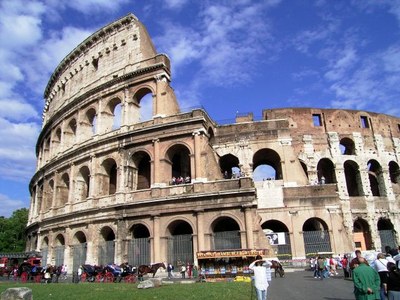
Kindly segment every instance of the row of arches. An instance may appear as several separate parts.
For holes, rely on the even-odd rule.
[[[254,154],[252,162],[253,172],[253,180],[258,181],[267,179],[278,180],[283,179],[283,174],[282,170],[281,159],[278,153],[271,149],[261,149]],[[361,196],[367,193],[363,189],[360,167],[354,160],[346,160],[343,165],[346,185],[347,185],[347,191],[349,196]],[[387,194],[385,179],[383,175],[384,171],[380,163],[375,158],[368,161],[366,166],[368,175],[370,189],[372,196],[386,196]],[[318,182],[327,184],[338,183],[335,164],[328,158],[321,158],[317,164],[317,178]],[[226,154],[220,158],[220,167],[223,173],[228,174],[229,178],[241,172],[241,165],[238,158],[231,154]],[[394,161],[389,161],[388,168],[390,181],[394,184],[400,183],[400,172],[399,165]],[[308,168],[305,162],[300,161],[306,177],[308,178]]]
[[[60,233],[56,235],[52,243],[48,236],[43,237],[41,243],[40,248],[43,258],[43,263],[50,263],[53,257],[55,266],[65,264],[68,259],[74,271],[81,265],[87,263],[88,253],[97,254],[94,262],[98,265],[104,265],[112,263],[122,263],[122,256],[127,258],[129,263],[134,265],[151,264],[151,251],[161,251],[158,249],[152,249],[154,246],[153,240],[154,234],[153,229],[148,226],[144,223],[136,223],[129,228],[129,238],[123,239],[116,236],[117,229],[110,226],[104,226],[98,232],[98,236],[93,238],[93,241],[89,240],[89,234],[83,230],[77,230],[73,235],[69,244],[64,234]],[[165,231],[163,240],[165,243],[166,252],[164,256],[166,260],[176,266],[183,262],[188,263],[194,263],[194,242],[193,237],[195,230],[189,222],[179,219],[170,222]],[[212,250],[237,249],[242,249],[241,236],[241,232],[239,223],[231,217],[224,216],[216,218],[210,225],[209,232],[210,243]],[[125,253],[119,257],[116,251],[117,243],[120,243]],[[65,256],[67,246],[70,248],[70,258]],[[52,258],[49,255],[49,249],[53,248]]]
[[[331,230],[325,221],[320,218],[310,218],[303,223],[302,232],[306,257],[308,258],[312,257],[321,252],[326,252],[328,253],[334,251],[332,243]],[[285,244],[278,244],[276,249],[278,257],[282,259],[292,259],[292,249],[289,228],[282,222],[278,220],[268,220],[262,224],[262,227],[265,232],[274,233],[280,233],[284,234]],[[367,221],[362,218],[357,218],[353,224],[353,237],[354,249],[365,250],[370,250],[375,249],[376,246],[372,238],[371,229]],[[397,248],[397,238],[394,226],[390,219],[384,218],[380,218],[375,226],[380,239],[381,251],[385,252],[385,246],[389,246],[392,248]]]
[[[83,201],[88,198],[98,196],[113,195],[121,189],[125,191],[141,190],[150,188],[153,178],[153,170],[151,153],[145,150],[139,150],[131,155],[128,159],[127,163],[121,163],[122,158],[110,157],[106,158],[102,161],[97,161],[98,165],[93,165],[93,161],[83,165],[74,171],[70,169],[62,172],[58,172],[48,179],[40,181],[34,188],[33,195],[35,210],[37,212],[45,211],[53,207],[59,207],[69,203]],[[165,183],[169,183],[172,177],[182,176],[191,178],[192,174],[191,150],[186,145],[180,144],[176,144],[169,147],[165,153],[163,161],[168,162],[164,165],[165,177],[160,179]],[[122,184],[122,179],[125,184]]]
[[[153,113],[152,109],[153,105],[153,91],[148,87],[144,87],[135,92],[131,99],[124,103],[123,96],[119,96],[103,100],[99,100],[83,109],[73,112],[71,116],[52,129],[44,138],[40,147],[38,160],[40,165],[44,164],[57,154],[70,148],[76,143],[82,142],[88,140],[94,135],[107,133],[118,129],[123,125],[128,125],[152,119]],[[131,109],[123,109],[131,106]]]

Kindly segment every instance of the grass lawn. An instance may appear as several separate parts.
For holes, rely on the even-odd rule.
[[[50,299],[65,300],[98,300],[107,299],[105,300],[138,299],[142,300],[149,299],[174,299],[178,300],[199,299],[211,300],[218,299],[240,300],[245,299],[250,299],[251,295],[251,288],[250,283],[242,282],[226,282],[204,283],[182,284],[178,283],[163,285],[159,288],[143,289],[138,289],[137,284],[117,283],[81,283],[77,284],[69,283],[54,283],[48,284],[28,283],[24,284],[5,281],[0,282],[0,293],[11,287],[19,287],[24,286],[32,289],[34,300]],[[253,291],[253,299],[255,299],[255,295]]]

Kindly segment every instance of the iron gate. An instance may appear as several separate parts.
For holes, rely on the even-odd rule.
[[[104,242],[98,244],[98,261],[99,265],[103,265],[103,266],[114,263],[115,251],[115,242],[113,241],[104,241]]]
[[[215,232],[213,236],[212,243],[212,250],[236,249],[241,249],[240,231],[224,231],[222,232]]]
[[[55,247],[55,264],[56,266],[60,266],[64,264],[64,254],[65,246],[59,246]]]
[[[191,234],[185,234],[183,235],[175,235],[168,238],[168,263],[170,263],[176,267],[182,264],[190,263],[191,265],[194,261],[193,250],[193,243]]]
[[[393,248],[397,248],[397,246],[395,232],[394,230],[381,230],[380,229],[379,234],[381,241],[381,250],[384,254],[385,252],[385,246],[390,246],[393,250]]]
[[[303,234],[304,242],[306,257],[309,258],[314,256],[319,252],[331,252],[330,235],[328,231],[304,231]]]
[[[47,248],[42,248],[41,250],[42,260],[41,264],[44,266],[48,265],[47,264],[48,252],[48,248],[46,247]]]
[[[77,271],[79,266],[85,264],[87,251],[87,244],[85,243],[81,243],[83,244],[77,244],[72,246],[73,248],[73,271]]]
[[[149,265],[150,263],[150,243],[149,238],[135,238],[128,242],[128,259],[130,264],[135,266],[144,265]]]
[[[290,236],[289,232],[285,232],[285,240],[286,244],[278,245],[278,251],[277,255],[279,259],[292,259],[291,244],[290,240]]]

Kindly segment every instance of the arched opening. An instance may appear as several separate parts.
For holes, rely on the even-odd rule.
[[[112,195],[116,193],[117,187],[117,165],[114,159],[110,158],[109,158],[104,161],[103,161],[102,165],[105,173],[101,179],[100,177],[100,182],[101,182],[100,186],[102,193],[99,194],[104,195]]]
[[[72,245],[73,264],[72,268],[73,272],[76,272],[79,266],[85,264],[87,255],[87,240],[85,234],[81,231],[77,231],[79,232],[76,232],[73,238]]]
[[[115,233],[110,227],[106,226],[101,229],[100,234],[100,240],[98,246],[98,264],[104,266],[108,264],[112,264],[114,263],[115,251]]]
[[[51,209],[53,203],[54,189],[54,180],[52,179],[51,178],[48,182],[46,195],[45,200],[45,204],[44,209],[47,210]]]
[[[143,122],[149,120],[153,118],[153,96],[152,91],[148,88],[143,88],[139,90],[138,90],[134,96],[134,103],[135,105],[134,114],[133,118],[134,122]]]
[[[399,166],[396,162],[392,161],[390,161],[389,164],[389,173],[393,191],[396,195],[400,194],[400,173]]]
[[[271,149],[261,149],[254,154],[253,159],[253,173],[259,168],[256,173],[258,178],[263,178],[263,179],[267,178],[273,180],[279,180],[283,179],[281,164],[281,160],[279,154],[275,151]]]
[[[55,264],[56,266],[60,266],[64,265],[64,261],[65,245],[65,240],[63,235],[62,234],[58,234],[55,239],[55,246],[54,250],[55,254]]]
[[[354,221],[353,228],[353,232],[355,247],[355,249],[358,249],[362,251],[366,250],[370,250],[373,248],[371,234],[369,224],[364,220],[360,218],[358,218],[358,219]]]
[[[48,253],[49,241],[48,237],[44,237],[42,240],[41,247],[40,251],[42,256],[42,264],[45,265],[47,264],[48,258]]]
[[[64,131],[64,149],[68,149],[67,150],[75,143],[76,139],[76,137],[77,123],[75,117],[68,122],[68,123]]]
[[[168,260],[174,267],[178,267],[182,265],[193,264],[194,260],[193,251],[193,240],[192,236],[193,234],[193,230],[189,223],[182,220],[176,220],[169,224],[167,228],[168,242]]]
[[[340,139],[340,147],[342,155],[355,155],[355,145],[353,140],[347,137]]]
[[[215,142],[215,137],[213,129],[210,127],[207,132],[208,133],[209,143],[212,144]]]
[[[61,138],[62,134],[61,128],[57,128],[55,132],[55,134],[52,140],[53,148],[54,153],[56,153],[60,151]]]
[[[397,248],[396,233],[394,229],[394,226],[390,220],[391,219],[381,218],[378,220],[377,227],[380,238],[381,244],[381,252],[385,254],[385,247],[388,246],[392,249],[396,249]]]
[[[104,120],[106,123],[111,123],[111,130],[116,130],[120,128],[121,126],[121,118],[122,120],[121,109],[122,109],[121,100],[118,98],[114,98],[108,102],[107,109],[107,113],[109,114],[110,118],[109,122],[107,121],[108,117],[104,117]]]
[[[302,161],[300,161],[300,163],[305,175],[307,178],[308,180],[309,178],[308,173],[308,169],[306,164]]]
[[[265,235],[274,251],[276,256],[280,259],[292,259],[290,236],[289,231],[286,225],[280,221],[276,220],[268,220],[261,225]]]
[[[172,182],[174,182],[174,178],[184,181],[184,178],[188,177],[191,178],[190,154],[189,150],[186,146],[178,144],[180,145],[175,145],[168,149],[167,154],[167,158],[170,163],[171,167],[171,173]]]
[[[237,169],[240,173],[239,163],[239,159],[235,156],[231,154],[227,154],[223,156],[222,156],[219,161],[220,168],[222,172],[224,179],[234,178],[239,177],[237,173]]]
[[[60,183],[59,183],[57,191],[57,200],[56,202],[58,206],[62,206],[66,204],[68,202],[69,190],[69,186],[70,182],[68,173],[63,173],[61,177]]]
[[[318,180],[320,184],[329,184],[336,183],[335,167],[331,160],[327,158],[322,158],[318,163],[317,168]]]
[[[86,124],[90,129],[92,135],[96,134],[97,132],[97,116],[96,112],[94,108],[90,108],[86,113],[86,120],[87,124]]]
[[[78,198],[75,200],[80,201],[87,199],[89,197],[90,185],[90,171],[88,167],[84,166],[79,169],[79,171],[77,175],[75,187],[76,190],[75,194]]]
[[[229,217],[220,217],[211,224],[211,228],[213,233],[212,250],[238,249],[241,249],[240,228],[237,222],[233,219]]]
[[[150,258],[151,249],[150,248],[150,233],[148,229],[145,225],[141,224],[134,224],[131,229],[132,239],[128,243],[128,255],[129,263],[135,266],[144,265],[148,265],[151,263]]]
[[[137,190],[146,189],[150,188],[151,184],[151,159],[149,155],[145,152],[144,151],[140,151],[135,153],[132,157],[133,165],[134,163],[133,175],[136,179],[136,188]]]
[[[361,176],[360,175],[359,168],[358,164],[353,161],[346,161],[344,164],[344,171],[346,180],[347,190],[349,196],[359,196],[363,195]]]
[[[317,218],[309,218],[303,225],[303,236],[305,248],[306,257],[309,258],[314,257],[320,252],[330,252],[332,251],[331,247],[330,236],[327,224],[321,219]]]
[[[368,173],[371,192],[373,196],[385,196],[386,194],[385,190],[383,174],[382,169],[379,163],[375,160],[370,160],[367,165],[368,169]]]

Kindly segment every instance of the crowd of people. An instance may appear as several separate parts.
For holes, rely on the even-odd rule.
[[[175,177],[176,176],[172,177],[171,182],[172,185],[186,184],[191,183],[191,177],[189,176],[184,176],[186,177],[181,176]]]
[[[334,257],[331,255],[328,257],[318,256],[310,260],[311,269],[314,271],[314,278],[322,280],[329,277],[338,275],[338,268],[343,269],[343,275],[345,279],[352,279],[354,284],[354,293],[356,300],[400,300],[400,253],[398,249],[385,246],[385,253],[378,253],[374,259],[367,260],[362,254],[361,250],[356,250],[353,257],[348,257],[348,255]]]

